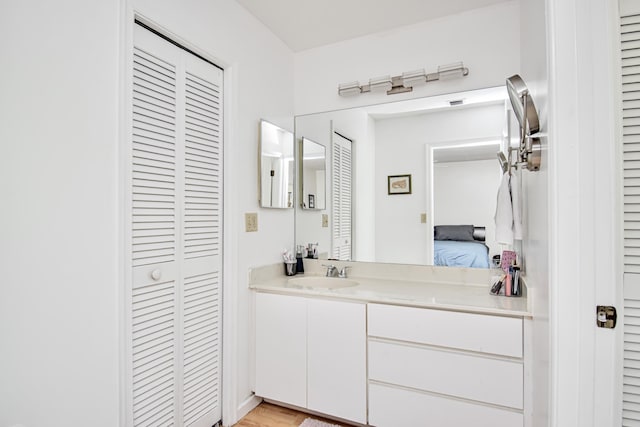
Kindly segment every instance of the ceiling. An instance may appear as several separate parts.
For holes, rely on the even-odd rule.
[[[453,109],[458,110],[505,103],[508,98],[505,86],[495,87],[475,90],[400,101],[365,107],[361,107],[374,119],[390,119],[408,116],[426,114]],[[452,145],[434,148],[433,153],[433,161],[443,167],[447,167],[445,163],[482,160],[496,160],[497,153],[500,149],[501,138],[486,138],[479,140],[471,140]],[[463,100],[463,105],[451,106],[449,102]]]
[[[438,0],[395,0],[391,1],[371,0],[236,0],[275,34],[295,52],[396,28],[506,1],[504,0],[458,0],[454,1]]]
[[[456,109],[465,108],[476,106],[502,103],[508,99],[506,88],[503,85],[498,87],[493,87],[432,96],[365,106],[366,107],[359,107],[374,119],[382,119],[395,118],[403,116],[416,115],[456,108]],[[452,107],[451,102],[461,100],[463,104]]]

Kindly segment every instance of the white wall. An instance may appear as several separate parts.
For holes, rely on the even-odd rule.
[[[297,115],[426,96],[503,85],[505,78],[519,71],[520,33],[519,1],[511,1],[385,32],[296,53],[295,58],[295,110]],[[404,72],[423,68],[428,72],[435,72],[438,66],[462,60],[470,71],[467,77],[446,82],[430,83],[407,94],[389,96],[370,93],[352,97],[339,97],[336,90],[339,84],[357,80],[362,84],[367,83],[370,78],[387,75],[398,75]],[[412,13],[409,11],[398,11],[398,13]]]
[[[427,211],[427,175],[431,169],[426,163],[426,145],[456,144],[466,140],[502,136],[504,124],[504,107],[501,103],[487,106],[447,110],[424,114],[390,119],[380,119],[376,121],[375,203],[376,219],[376,261],[425,264],[432,264],[433,260],[427,260],[427,225],[420,222],[420,214]],[[387,175],[412,174],[412,195],[387,195]],[[486,201],[486,205],[495,209],[495,194]],[[498,164],[496,159],[495,164],[497,170]],[[468,180],[474,178],[467,175]]]
[[[0,425],[51,426],[119,426],[120,296],[120,272],[119,129],[121,53],[124,2],[89,2],[73,0],[55,3],[34,0],[3,5],[0,15],[0,51],[4,65],[0,88],[1,117],[0,196],[3,202],[0,225],[0,269],[4,273],[0,309]],[[293,131],[293,55],[284,44],[233,0],[203,1],[135,0],[132,5],[145,16],[228,68],[226,83],[226,180],[225,191],[226,247],[234,250],[225,252],[225,308],[231,315],[229,328],[236,331],[230,338],[238,359],[224,361],[233,374],[229,380],[237,392],[222,397],[226,406],[237,408],[251,395],[253,367],[251,357],[252,310],[247,283],[248,267],[280,261],[280,248],[293,242],[293,210],[258,209],[257,168],[258,119],[264,118]],[[243,212],[259,212],[259,232],[243,232]]]
[[[452,225],[469,224],[485,227],[486,237],[485,243],[489,248],[489,257],[501,253],[502,248],[495,240],[495,227],[494,216],[496,208],[496,195],[502,174],[496,159],[458,162],[435,163],[433,171],[434,201],[434,225]]]
[[[69,0],[55,3],[43,1],[3,2],[0,18],[0,52],[3,68],[0,84],[0,143],[2,147],[0,159],[0,269],[3,273],[0,304],[0,426],[10,426],[20,423],[26,426],[114,426],[119,424],[118,249],[118,110],[119,2],[91,2]]]
[[[549,201],[549,182],[550,161],[549,140],[544,137],[541,141],[543,145],[541,167],[537,172],[522,171],[523,235],[523,262],[531,299],[534,312],[531,343],[535,355],[531,381],[533,402],[534,426],[548,426],[549,416],[549,347],[549,260],[550,256]],[[533,0],[521,0],[521,69],[520,74],[531,91],[540,119],[541,131],[546,133],[548,129],[548,93],[547,26],[544,2]]]

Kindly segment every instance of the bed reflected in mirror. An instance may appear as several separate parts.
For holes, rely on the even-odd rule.
[[[433,196],[434,250],[434,265],[456,267],[489,268],[491,264],[491,258],[500,253],[501,248],[495,240],[495,227],[494,222],[495,204],[489,202],[495,199],[502,173],[496,154],[501,150],[502,138],[498,137],[432,146]]]

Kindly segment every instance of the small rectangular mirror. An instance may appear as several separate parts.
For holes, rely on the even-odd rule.
[[[301,150],[302,166],[301,164],[302,191],[300,204],[303,209],[309,209],[322,210],[326,209],[326,147],[303,136]]]
[[[259,156],[259,194],[260,206],[266,208],[293,208],[294,186],[294,140],[293,133],[261,119],[260,123]]]

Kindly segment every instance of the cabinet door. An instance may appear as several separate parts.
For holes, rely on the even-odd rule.
[[[307,301],[303,298],[290,296],[256,293],[256,395],[301,407],[306,407],[306,399],[307,383],[306,379],[307,341]]]
[[[366,308],[365,304],[309,299],[308,304],[308,409],[361,423],[366,425]]]

